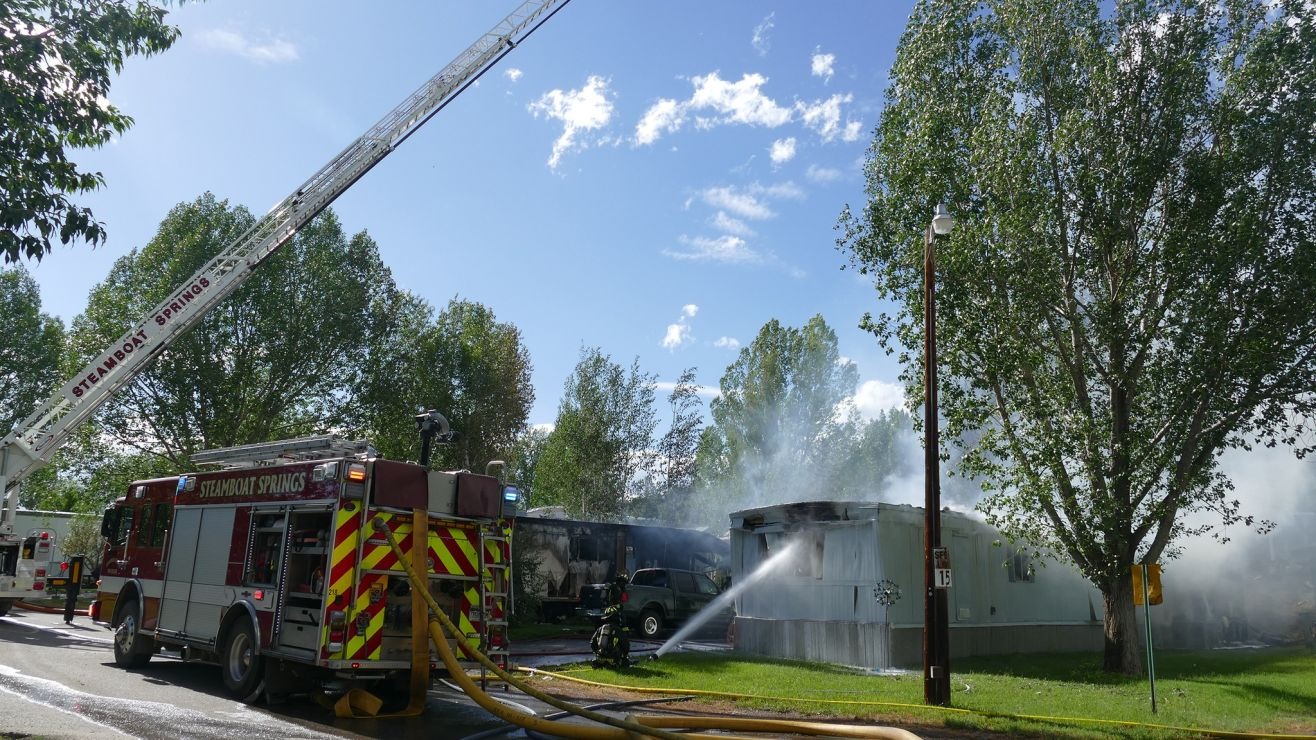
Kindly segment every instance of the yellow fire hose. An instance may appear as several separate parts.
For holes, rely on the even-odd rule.
[[[661,728],[672,727],[695,729],[730,729],[757,732],[793,732],[802,734],[857,738],[890,738],[894,740],[917,740],[917,735],[896,728],[866,727],[808,722],[712,717],[633,716],[625,721],[577,706],[546,693],[513,676],[476,650],[465,650],[504,681],[536,699],[573,714],[610,727],[568,725],[514,711],[483,692],[459,664],[443,633],[444,629],[461,643],[466,638],[438,606],[429,592],[428,584],[405,557],[394,535],[383,520],[376,518],[371,521],[374,529],[385,537],[408,576],[414,592],[422,594],[430,612],[428,632],[453,681],[481,707],[503,720],[524,728],[551,735],[592,740],[621,740],[639,735],[674,740],[705,737],[709,740],[736,740],[733,736],[674,733]]]

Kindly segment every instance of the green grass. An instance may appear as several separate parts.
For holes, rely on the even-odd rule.
[[[588,636],[593,629],[585,623],[545,624],[537,624],[513,625],[509,628],[509,635],[514,645],[519,641],[550,638]]]
[[[964,659],[952,664],[952,708],[963,712],[924,707],[922,679],[918,672],[895,676],[865,675],[836,666],[698,653],[668,654],[657,662],[642,661],[623,671],[596,669],[570,672],[570,676],[626,686],[675,688],[788,698],[736,699],[738,706],[795,714],[933,724],[1018,735],[1120,738],[1159,738],[1192,736],[1179,727],[1222,732],[1316,735],[1316,653],[1301,648],[1229,651],[1163,652],[1156,656],[1158,714],[1151,713],[1148,681],[1102,673],[1099,655],[1027,655]],[[1159,725],[1163,728],[1077,721],[1062,718],[1082,718]],[[865,705],[851,702],[882,702],[887,706]]]

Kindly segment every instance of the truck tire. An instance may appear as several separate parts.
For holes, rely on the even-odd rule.
[[[249,619],[241,618],[231,626],[226,635],[220,659],[224,684],[230,695],[244,703],[253,703],[259,699],[265,688],[264,658],[259,655],[254,629]]]
[[[642,612],[639,619],[639,630],[642,635],[647,638],[653,638],[657,637],[663,626],[663,621],[661,612],[657,608],[651,607],[647,607]]]
[[[15,600],[9,599],[0,600],[0,617],[7,615],[11,608]]]
[[[154,639],[141,633],[141,615],[135,598],[130,596],[118,612],[113,641],[113,651],[116,664],[123,668],[139,668],[146,665],[155,651]]]

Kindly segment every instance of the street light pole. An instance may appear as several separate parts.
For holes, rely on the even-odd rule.
[[[945,588],[938,588],[935,578],[934,550],[942,547],[941,533],[939,469],[939,430],[937,406],[937,375],[935,289],[935,234],[949,234],[953,226],[953,219],[944,204],[939,204],[926,231],[924,256],[925,396],[924,422],[925,438],[925,475],[924,582],[925,586],[923,656],[925,703],[938,706],[950,706],[949,649],[947,593]]]

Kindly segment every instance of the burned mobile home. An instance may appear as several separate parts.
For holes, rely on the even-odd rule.
[[[515,517],[516,541],[522,553],[536,562],[542,585],[539,590],[541,617],[548,622],[574,615],[583,586],[608,581],[620,572],[632,573],[641,568],[668,568],[697,571],[708,575],[720,584],[728,573],[729,544],[726,540],[701,531],[648,524],[573,520],[560,515],[560,509],[544,509],[522,513]]]
[[[923,626],[923,508],[872,502],[804,502],[763,507],[731,513],[731,580],[744,578],[793,542],[789,555],[755,587],[747,589],[736,601],[735,647],[739,651],[766,656],[829,662],[874,669],[919,666]],[[1013,549],[993,527],[966,515],[946,510],[942,514],[942,542],[949,548],[953,578],[948,597],[951,657],[984,654],[1101,650],[1100,594],[1071,566],[1051,561],[1042,568],[1023,551]]]

